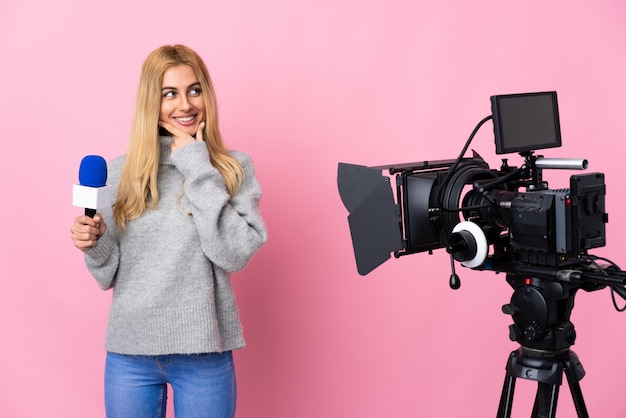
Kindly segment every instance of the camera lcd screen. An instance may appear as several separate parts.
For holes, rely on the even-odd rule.
[[[556,91],[551,92],[531,93],[491,96],[491,100],[496,150],[496,154],[502,154],[516,152],[524,152],[561,146],[561,135]]]

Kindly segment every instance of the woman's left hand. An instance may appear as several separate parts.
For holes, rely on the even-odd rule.
[[[187,144],[194,142],[203,142],[203,133],[205,125],[204,121],[199,124],[198,129],[196,133],[195,138],[180,129],[174,125],[165,121],[160,121],[158,124],[172,134],[174,140],[171,145],[171,149],[172,153]]]

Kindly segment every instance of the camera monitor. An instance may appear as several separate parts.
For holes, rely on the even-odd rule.
[[[492,113],[495,137],[496,153],[503,154],[516,152],[521,153],[541,149],[557,147],[561,147],[561,135],[556,91],[547,92],[501,95],[491,96]]]

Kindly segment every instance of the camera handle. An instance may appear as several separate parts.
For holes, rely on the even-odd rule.
[[[528,189],[533,190],[542,190],[547,189],[548,185],[543,180],[542,170],[547,169],[584,170],[588,169],[588,161],[584,159],[558,158],[545,158],[542,156],[535,156],[531,150],[520,154],[525,160],[524,164],[519,168],[508,166],[508,160],[503,158],[502,162],[501,171],[507,174],[485,181],[475,181],[473,185],[473,189],[482,195],[486,195],[490,191],[503,184],[506,184],[513,181],[517,181],[519,186],[524,186]]]

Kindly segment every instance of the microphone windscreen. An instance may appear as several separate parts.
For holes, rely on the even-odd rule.
[[[107,177],[107,168],[106,161],[103,157],[95,155],[87,155],[81,161],[79,171],[79,181],[80,185],[91,187],[102,187],[106,185]]]

